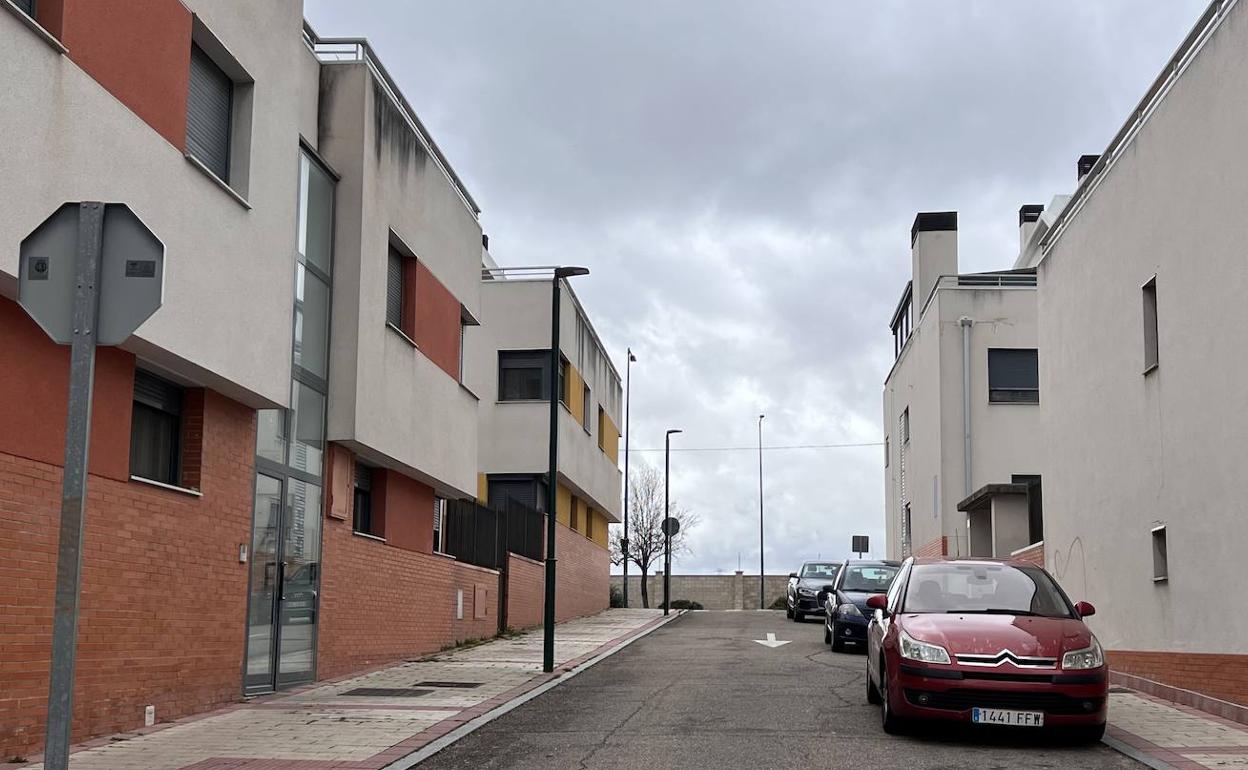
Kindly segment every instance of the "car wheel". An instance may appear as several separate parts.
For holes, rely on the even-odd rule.
[[[801,623],[805,621],[805,614],[794,609],[793,618],[796,623]]]
[[[887,680],[887,674],[885,669],[881,669],[881,682],[878,690],[880,698],[881,722],[884,732],[891,735],[901,735],[904,731],[904,721],[893,712],[891,708],[889,688]]]
[[[881,701],[880,692],[872,680],[868,670],[867,677],[867,702],[872,705],[879,705]]]
[[[786,604],[786,617],[792,620],[794,613],[792,606]]]
[[[1083,745],[1099,743],[1102,739],[1104,735],[1106,727],[1105,722],[1095,726],[1077,727],[1072,729],[1069,735],[1071,742],[1077,745]]]
[[[829,628],[825,621],[825,626],[824,643],[832,645],[835,650],[834,642],[834,638],[832,632]]]
[[[845,647],[844,642],[839,633],[839,630],[833,622],[831,633],[831,647],[833,651],[838,652],[843,651]]]

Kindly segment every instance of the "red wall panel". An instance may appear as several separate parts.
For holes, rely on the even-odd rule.
[[[428,269],[424,264],[418,261],[417,265],[414,339],[423,354],[458,381],[459,374],[461,310],[459,301]]]

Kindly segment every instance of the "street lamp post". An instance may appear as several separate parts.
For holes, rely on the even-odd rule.
[[[762,429],[763,422],[765,415],[760,414],[758,418],[758,444],[759,466],[759,527],[760,549],[760,592],[759,597],[760,609],[766,609],[765,596],[765,580],[764,557],[763,476]]]
[[[623,524],[624,528],[623,535],[621,539],[621,551],[623,558],[623,602],[624,608],[629,608],[628,592],[629,534],[629,439],[631,434],[630,423],[631,383],[631,364],[637,359],[628,347],[626,365],[626,402],[624,439],[625,443]]]
[[[555,585],[556,575],[555,538],[557,495],[557,450],[560,367],[559,349],[561,296],[560,284],[565,278],[589,274],[588,269],[581,267],[555,267],[552,284],[552,322],[551,333],[549,402],[549,459],[547,481],[547,507],[545,573],[543,671],[549,673],[554,670]]]
[[[670,517],[670,440],[672,435],[684,432],[678,429],[668,429],[665,435],[665,464],[664,489],[665,499],[664,510],[665,514],[663,528],[665,540],[664,575],[664,616],[668,615],[670,611],[670,578],[671,556],[671,532],[666,522]]]

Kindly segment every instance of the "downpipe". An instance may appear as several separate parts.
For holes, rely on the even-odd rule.
[[[958,320],[962,330],[963,358],[963,418],[964,440],[964,488],[963,497],[969,497],[972,492],[972,424],[971,413],[972,395],[971,372],[971,334],[973,323],[971,318],[964,316]]]

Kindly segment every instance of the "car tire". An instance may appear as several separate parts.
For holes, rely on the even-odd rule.
[[[831,647],[834,652],[844,652],[845,646],[844,642],[839,633],[839,631],[834,622],[831,627],[830,638],[831,636]]]
[[[792,606],[786,604],[786,617],[790,619],[794,618],[794,612]]]
[[[871,678],[868,670],[867,677],[867,691],[866,696],[868,704],[873,705],[880,705],[881,700],[879,691]]]
[[[824,643],[827,644],[832,645],[835,650],[834,643],[834,638],[832,633],[825,621],[825,626]]]
[[[1072,728],[1069,734],[1070,741],[1076,745],[1087,745],[1099,743],[1104,736],[1106,726],[1104,722],[1098,725]]]
[[[890,735],[902,735],[905,731],[905,722],[893,712],[890,706],[891,697],[889,693],[886,669],[881,669],[881,684],[878,690],[880,700],[881,724],[884,732]]]
[[[794,622],[799,623],[803,623],[805,620],[805,614],[799,611],[794,610],[793,617]]]

